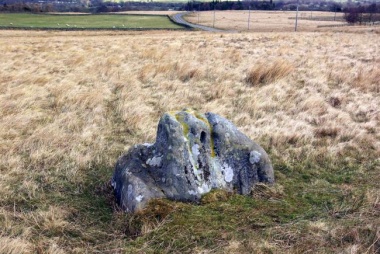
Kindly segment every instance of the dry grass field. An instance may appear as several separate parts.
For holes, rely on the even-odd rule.
[[[255,32],[289,32],[294,31],[295,25],[295,21],[296,11],[251,11],[250,16],[250,31]],[[318,26],[331,25],[336,25],[347,24],[343,19],[343,13],[336,13],[336,17],[334,12],[318,12],[300,11],[297,29],[299,31],[306,31],[310,32],[315,31],[331,31],[333,28],[318,28]],[[242,11],[215,11],[215,27],[221,29],[241,31],[247,31],[249,14],[248,10]],[[187,21],[203,25],[212,27],[214,20],[214,12],[212,11],[190,13],[190,14],[185,17]],[[356,28],[339,27],[332,30],[345,30],[349,29],[353,30]],[[370,30],[375,28],[366,28]]]
[[[0,253],[380,253],[380,53],[378,33],[256,33],[212,34],[200,32],[76,32],[0,31],[0,155]],[[201,204],[183,204],[165,201],[154,203],[143,214],[125,215],[115,207],[109,182],[117,158],[134,144],[154,141],[157,123],[163,112],[181,109],[191,107],[202,112],[212,111],[230,119],[239,129],[262,145],[268,152],[274,165],[277,184],[272,187],[259,186],[253,190],[253,198],[216,192],[206,196]]]

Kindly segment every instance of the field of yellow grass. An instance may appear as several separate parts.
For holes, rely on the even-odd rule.
[[[215,22],[214,19],[214,11],[208,11],[194,12],[185,16],[187,21],[198,24],[227,30],[261,32],[290,32],[295,30],[295,23],[296,11],[253,11],[243,10],[241,11],[215,11]],[[357,27],[337,27],[333,28],[329,27],[320,27],[318,26],[341,25],[347,24],[343,19],[343,13],[312,11],[300,11],[298,15],[299,18],[297,27],[297,31],[305,31],[309,32],[318,31],[325,31],[323,32],[334,30],[341,31],[339,30],[350,31],[357,30]],[[367,27],[366,30],[380,30],[378,27]],[[248,30],[248,18],[250,21],[250,26]]]
[[[155,252],[198,253],[299,253],[311,252],[378,253],[380,246],[380,91],[380,53],[378,33],[256,33],[212,34],[201,32],[78,32],[0,31],[0,155],[0,253],[151,253]],[[126,216],[115,207],[109,183],[117,158],[135,143],[154,142],[157,122],[165,111],[179,110],[188,106],[202,112],[215,112],[231,120],[240,130],[259,143],[267,150],[274,164],[277,183],[274,190],[262,190],[254,194],[258,201],[235,196],[222,198],[225,202],[206,202],[202,205],[169,204],[172,210],[166,218]]]

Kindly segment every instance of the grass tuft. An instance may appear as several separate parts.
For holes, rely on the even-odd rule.
[[[231,197],[232,193],[224,190],[220,190],[216,189],[208,193],[203,196],[202,195],[201,203],[203,204],[207,204],[215,202],[221,202],[226,201]]]
[[[261,63],[251,68],[248,72],[245,78],[245,82],[251,86],[255,86],[259,85],[268,84],[276,81],[287,76],[287,75],[291,73],[294,68],[292,64],[286,61],[280,60],[275,60],[274,62],[269,64],[267,63]]]
[[[336,127],[319,127],[321,128],[317,128],[314,132],[315,136],[319,138],[328,137],[333,138],[337,137],[340,131],[340,129]]]
[[[256,183],[252,189],[252,197],[256,199],[282,199],[284,196],[284,190],[283,186],[279,185],[280,184],[269,185],[261,183]]]
[[[136,237],[145,235],[153,231],[164,224],[167,217],[176,210],[181,207],[181,203],[175,203],[165,199],[154,199],[149,201],[148,205],[141,211],[131,215],[129,215],[128,224],[126,230],[126,235],[132,238],[136,238]]]

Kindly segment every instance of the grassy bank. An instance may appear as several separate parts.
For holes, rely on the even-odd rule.
[[[376,33],[304,33],[208,34],[200,32],[80,32],[0,31],[0,48],[2,55],[0,78],[0,215],[0,253],[202,253],[376,253],[380,247],[380,164],[380,102],[379,57]],[[201,204],[185,204],[166,201],[153,202],[145,212],[131,216],[123,213],[115,206],[109,184],[117,158],[135,143],[154,142],[157,122],[163,112],[181,109],[189,106],[203,112],[211,111],[230,119],[238,128],[265,148],[274,164],[276,183],[273,187],[257,186],[250,197],[214,192],[204,197]]]

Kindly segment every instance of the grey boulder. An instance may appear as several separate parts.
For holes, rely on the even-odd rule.
[[[114,174],[111,181],[117,202],[126,212],[135,212],[144,208],[149,200],[156,198],[167,198],[173,200],[189,202],[198,202],[203,194],[207,193],[213,189],[224,189],[230,191],[234,190],[243,195],[249,194],[254,184],[259,182],[274,183],[274,175],[272,166],[267,154],[261,147],[242,133],[230,122],[217,114],[209,113],[203,114],[190,110],[185,110],[177,112],[169,112],[164,114],[159,121],[156,140],[155,144],[147,144],[135,145],[124,155],[119,158],[116,164]]]

